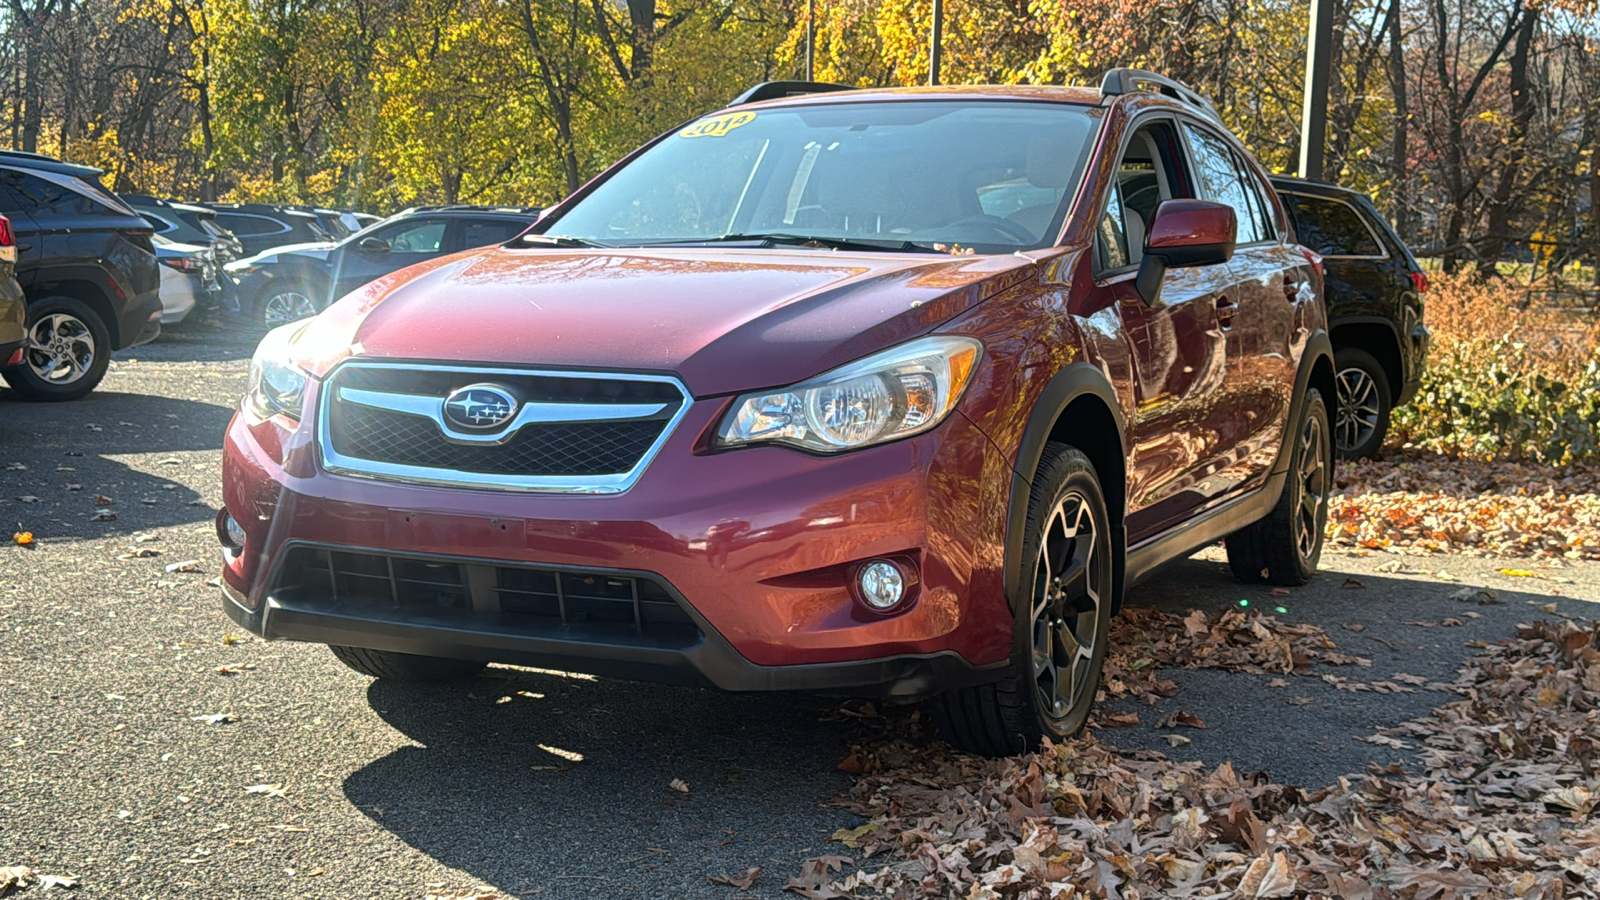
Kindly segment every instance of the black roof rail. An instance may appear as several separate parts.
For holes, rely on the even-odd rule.
[[[1149,91],[1167,96],[1189,105],[1208,117],[1220,122],[1220,114],[1208,98],[1174,79],[1150,71],[1134,68],[1113,68],[1103,76],[1100,88],[1101,96],[1107,98],[1140,91]]]
[[[767,100],[811,94],[855,90],[852,86],[818,82],[798,81],[773,81],[758,84],[740,94],[729,103],[728,108]]]
[[[47,162],[62,162],[59,158],[36,152],[24,151],[9,149],[0,149],[0,156],[30,159]]]
[[[69,175],[74,177],[95,179],[105,171],[97,167],[63,161],[55,157],[39,153],[6,149],[0,149],[0,162],[5,162],[12,165]]]

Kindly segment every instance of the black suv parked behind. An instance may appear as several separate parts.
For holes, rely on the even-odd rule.
[[[152,225],[154,233],[171,241],[210,247],[217,262],[222,264],[245,256],[244,249],[238,238],[219,223],[216,211],[201,205],[168,200],[148,195],[123,193],[118,196]]]
[[[236,281],[238,310],[258,325],[274,326],[313,315],[345,294],[377,278],[413,264],[463,250],[504,243],[535,222],[539,209],[467,206],[411,208],[335,243],[325,242],[280,247],[228,265],[224,270]]]
[[[159,271],[149,224],[99,183],[100,169],[66,163],[40,154],[0,151],[0,210],[9,218],[17,240],[16,276],[27,297],[27,330],[22,361],[0,369],[10,387],[25,398],[39,400],[73,400],[91,392],[104,376],[111,352],[150,341],[160,333]]]
[[[336,233],[324,228],[318,213],[306,208],[295,209],[278,205],[254,203],[206,203],[200,204],[214,211],[221,226],[229,230],[242,245],[244,254],[251,255],[276,247],[293,244],[330,241],[336,239]]]
[[[1336,358],[1338,405],[1333,429],[1340,458],[1351,459],[1373,456],[1382,445],[1393,408],[1409,401],[1418,390],[1431,335],[1423,320],[1423,299],[1428,279],[1398,235],[1363,193],[1328,184],[1276,175],[1271,180],[1292,219],[1298,242],[1322,255],[1325,267],[1325,293],[1330,330]]]

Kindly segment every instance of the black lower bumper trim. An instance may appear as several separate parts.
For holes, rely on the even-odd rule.
[[[730,691],[805,691],[912,700],[925,698],[950,689],[998,680],[1005,665],[976,667],[954,652],[792,666],[759,666],[746,659],[704,622],[705,640],[688,649],[570,641],[517,634],[457,622],[432,621],[414,614],[376,614],[369,608],[341,608],[337,605],[314,609],[288,605],[270,596],[259,610],[248,609],[237,594],[224,583],[224,607],[230,619],[264,639],[304,641],[418,655],[532,666],[626,680],[714,688]]]

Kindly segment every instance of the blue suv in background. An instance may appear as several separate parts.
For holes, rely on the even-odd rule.
[[[227,265],[224,270],[237,286],[234,295],[235,310],[259,326],[270,327],[314,315],[338,298],[377,278],[414,264],[463,250],[503,243],[518,235],[538,218],[539,208],[456,206],[411,208],[338,241],[313,242],[276,247]]]

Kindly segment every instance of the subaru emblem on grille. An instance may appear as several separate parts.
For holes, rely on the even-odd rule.
[[[485,431],[501,427],[513,419],[519,406],[518,400],[504,387],[487,383],[467,385],[452,392],[446,398],[443,405],[443,415],[450,425],[464,430],[475,431]]]

